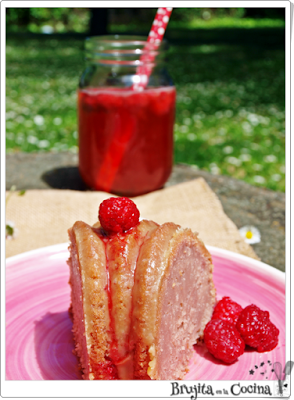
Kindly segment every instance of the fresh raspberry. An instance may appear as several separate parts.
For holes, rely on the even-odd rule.
[[[104,201],[100,204],[99,211],[99,218],[102,228],[108,233],[121,233],[126,231],[135,226],[139,224],[139,218],[140,214],[134,202],[126,197],[122,197],[118,198],[110,198]]]
[[[245,344],[235,326],[225,321],[218,319],[212,319],[206,326],[204,330],[204,341],[206,345],[208,350],[215,358],[219,359],[228,364],[230,364],[237,360],[244,352]]]
[[[238,319],[238,317],[242,310],[242,308],[239,304],[234,301],[229,297],[224,297],[216,304],[212,317],[212,319],[220,319],[226,321],[235,325]]]
[[[243,309],[239,316],[236,326],[242,337],[245,343],[251,347],[256,348],[258,352],[262,352],[269,351],[275,348],[278,343],[278,339],[279,331],[276,327],[270,320],[268,311],[263,311],[257,306],[252,304]]]

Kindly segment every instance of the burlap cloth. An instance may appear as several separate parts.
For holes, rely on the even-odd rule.
[[[72,226],[75,221],[80,220],[93,225],[97,220],[99,203],[111,195],[104,192],[84,192],[65,190],[27,190],[23,196],[13,193],[8,200],[6,210],[6,220],[14,223],[16,231],[16,237],[6,241],[6,258],[27,251],[55,244],[68,242],[67,229]],[[226,215],[218,198],[203,179],[199,178],[191,181],[162,189],[134,199],[140,211],[142,217],[161,223],[172,221],[184,227],[188,227],[197,232],[206,245],[210,245],[229,250],[258,259],[252,248],[241,237],[236,226]]]

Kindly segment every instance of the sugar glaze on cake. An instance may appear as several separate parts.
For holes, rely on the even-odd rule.
[[[92,226],[78,220],[69,231],[70,243],[70,256],[68,263],[70,267],[71,305],[75,350],[79,360],[84,379],[150,379],[161,380],[181,379],[185,376],[189,362],[193,354],[193,346],[202,335],[206,323],[210,320],[215,302],[215,290],[212,278],[213,265],[210,254],[196,234],[173,223],[159,225],[152,221],[142,220],[139,224],[124,233],[107,236],[98,223]]]

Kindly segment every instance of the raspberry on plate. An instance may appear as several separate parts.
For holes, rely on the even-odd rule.
[[[263,311],[257,306],[252,304],[243,309],[239,316],[236,326],[242,337],[245,343],[251,347],[256,348],[258,352],[263,352],[273,350],[277,346],[278,342],[279,331],[276,327],[270,320],[268,311]]]
[[[103,201],[100,205],[99,209],[99,213],[98,217],[102,227],[107,233],[120,233],[125,232],[131,228],[136,226],[139,222],[140,213],[133,201],[126,197],[122,197],[116,198],[112,197]]]
[[[226,296],[221,299],[216,305],[213,312],[212,319],[220,319],[226,321],[235,325],[242,310],[242,308],[239,304],[232,300],[231,299],[230,297]]]
[[[230,364],[237,360],[244,352],[245,344],[239,333],[235,327],[228,322],[218,319],[212,319],[206,326],[204,330],[204,341],[209,352],[216,358],[228,364]]]

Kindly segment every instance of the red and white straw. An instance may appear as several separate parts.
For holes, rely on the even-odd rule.
[[[161,42],[165,33],[167,25],[169,21],[172,10],[172,8],[159,8],[157,11],[156,15],[154,20],[148,37],[147,42],[150,43],[157,45],[160,45]]]
[[[166,30],[167,25],[169,21],[172,10],[172,8],[158,8],[157,12],[150,31],[147,40],[147,42],[143,50],[143,54],[140,59],[142,63],[137,70],[137,74],[140,78],[140,81],[135,83],[133,86],[133,90],[143,90],[148,83],[148,79],[152,71],[152,67],[146,65],[154,61],[155,56],[149,53],[149,49],[155,50],[159,47],[161,43]]]

